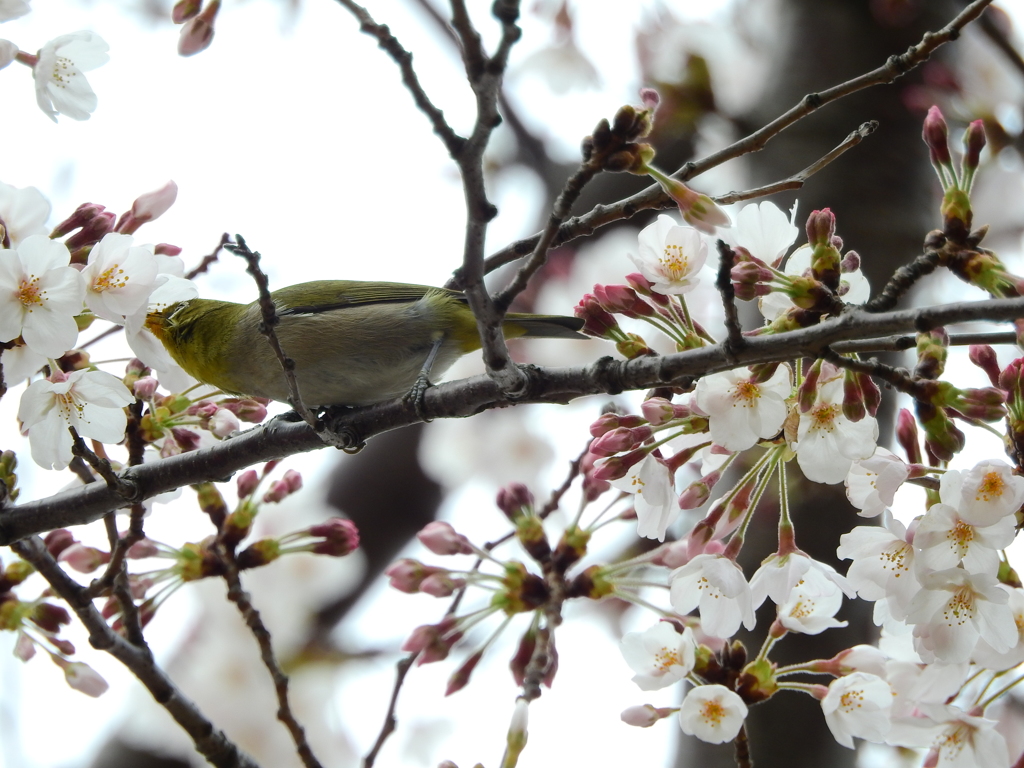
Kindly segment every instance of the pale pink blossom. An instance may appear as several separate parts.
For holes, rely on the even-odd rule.
[[[920,575],[922,588],[912,600],[908,611],[907,622],[914,625],[915,646],[925,661],[937,660],[949,663],[956,663],[968,660],[973,652],[979,638],[983,635],[997,653],[1004,653],[1016,644],[1020,636],[1008,603],[1008,594],[998,587],[995,577],[988,574],[971,574],[960,567]]]
[[[626,661],[636,674],[633,679],[640,689],[646,691],[664,688],[686,678],[694,666],[696,646],[692,630],[687,626],[681,634],[670,622],[661,621],[642,632],[631,632],[624,635],[619,646]]]
[[[810,571],[815,571],[836,587],[852,598],[856,594],[855,590],[845,577],[839,574],[829,565],[816,560],[801,552],[792,552],[785,555],[774,554],[764,559],[761,565],[750,580],[753,604],[757,609],[769,596],[777,606],[789,600],[792,592]]]
[[[778,604],[778,622],[789,631],[805,634],[819,634],[827,629],[846,626],[848,622],[835,620],[834,616],[841,607],[843,594],[837,583],[822,570],[813,568],[807,570],[791,591],[786,599]]]
[[[1024,501],[1024,477],[1013,475],[1011,467],[1004,462],[996,460],[984,460],[967,472],[949,470],[940,477],[940,495],[943,502],[956,508],[962,519],[976,525],[986,526],[994,524],[1003,518],[1016,512]]]
[[[843,414],[843,377],[839,376],[820,386],[816,401],[809,410],[800,415],[796,447],[798,464],[807,478],[815,482],[831,484],[842,482],[848,474],[854,460],[865,459],[873,455],[877,447],[878,427],[875,417],[867,416],[856,422],[851,421]]]
[[[893,504],[895,493],[909,475],[909,468],[905,462],[886,448],[879,446],[871,457],[854,461],[845,481],[847,497],[853,506],[860,510],[859,515],[863,517],[875,517]]]
[[[1007,592],[1009,596],[1008,603],[1016,626],[1018,637],[1016,642],[1006,652],[996,652],[983,634],[980,638],[972,656],[972,661],[981,667],[995,671],[1001,671],[1010,669],[1024,662],[1024,590],[1018,587],[1014,588],[999,583],[999,588]]]
[[[821,704],[827,725],[838,743],[849,748],[854,748],[853,738],[857,737],[876,743],[882,742],[890,729],[893,694],[889,683],[876,675],[863,672],[854,672],[834,680],[829,686],[828,691]]]
[[[673,478],[666,464],[652,454],[648,454],[643,460],[633,466],[624,477],[611,481],[612,486],[622,491],[634,494],[633,502],[637,517],[637,532],[638,536],[664,541],[667,528],[679,514],[679,508],[677,504]]]
[[[98,101],[84,73],[107,63],[109,46],[96,33],[89,31],[80,31],[75,33],[62,35],[48,42],[39,50],[37,60],[33,67],[33,73],[36,83],[36,96],[39,107],[56,123],[58,113],[76,120],[86,120],[96,108]]]
[[[743,724],[748,711],[747,707],[738,694],[721,685],[715,684],[695,687],[688,692],[682,703],[679,714],[681,727],[684,732],[709,743],[718,744],[730,741],[735,738]]]
[[[982,716],[969,714],[955,706],[939,704],[920,704],[918,717],[896,720],[886,738],[888,743],[899,746],[926,748],[930,750],[924,761],[925,765],[939,768],[1009,768],[1010,760],[1005,738],[995,730],[997,721]]]
[[[749,630],[756,626],[750,588],[738,564],[722,555],[700,554],[672,573],[670,583],[670,599],[673,609],[682,616],[699,607],[702,630],[709,635],[724,638],[732,637],[742,623]]]
[[[915,553],[906,527],[887,513],[883,516],[883,526],[859,526],[841,536],[837,554],[842,559],[853,559],[846,577],[862,599],[870,601],[890,600],[889,610],[898,619],[903,619],[911,601],[920,589],[915,570]]]
[[[157,262],[151,247],[134,246],[132,236],[110,232],[90,252],[87,265],[82,273],[86,286],[85,304],[98,316],[116,323],[124,323],[124,317],[138,311],[147,301],[154,288],[157,275]]]
[[[78,330],[74,317],[81,312],[85,289],[80,273],[69,265],[70,254],[64,245],[41,235],[27,237],[16,249],[0,250],[0,341],[9,341],[21,336],[29,347],[38,354],[55,358],[72,348],[77,338]]]
[[[703,377],[698,381],[695,396],[698,407],[709,416],[710,430],[714,443],[732,451],[747,450],[760,440],[773,437],[779,433],[787,416],[787,399],[792,393],[791,370],[787,365],[780,365],[767,381],[757,382],[747,368],[740,368]]]
[[[1016,521],[1012,515],[1004,517],[993,525],[975,526],[964,520],[955,508],[945,503],[936,503],[930,507],[917,526],[914,538],[914,546],[917,551],[916,562],[919,569],[938,570],[955,567],[962,562],[965,569],[972,573],[997,573],[1000,560],[999,552],[1014,541]]]
[[[784,255],[800,234],[800,230],[786,214],[770,201],[763,201],[746,205],[737,213],[735,226],[723,233],[723,239],[731,245],[745,248],[750,255],[770,265],[775,265]],[[797,206],[794,203],[793,214]]]
[[[48,232],[46,224],[51,212],[51,204],[36,187],[17,188],[0,182],[0,219],[12,248],[16,248],[24,239],[32,235],[46,235]]]
[[[645,278],[651,282],[653,291],[664,294],[684,294],[693,290],[699,282],[697,275],[707,259],[708,246],[698,231],[690,227],[680,226],[669,216],[661,214],[656,221],[643,229],[638,236],[639,257],[630,254],[630,258],[636,265]]]

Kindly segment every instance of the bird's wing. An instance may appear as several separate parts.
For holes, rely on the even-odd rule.
[[[277,290],[272,295],[280,315],[314,314],[362,305],[373,304],[417,302],[429,292],[447,293],[454,299],[465,302],[465,297],[461,292],[427,286],[399,283],[344,281],[323,280],[306,283]]]

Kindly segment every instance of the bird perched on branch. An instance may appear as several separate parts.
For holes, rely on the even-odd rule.
[[[360,406],[387,400],[409,393],[418,382],[426,383],[428,375],[441,376],[458,358],[481,347],[475,318],[463,293],[448,289],[397,283],[322,280],[294,285],[271,293],[278,320],[274,330],[285,355],[293,361],[300,397],[307,408],[334,405]],[[148,316],[146,324],[182,368],[196,379],[230,393],[289,401],[289,393],[280,361],[260,329],[263,319],[258,301],[247,305],[200,298],[178,302]],[[505,315],[502,327],[505,337],[588,338],[577,332],[584,322],[574,317],[512,313]]]

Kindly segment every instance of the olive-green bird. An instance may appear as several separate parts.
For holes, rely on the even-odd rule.
[[[396,283],[321,280],[287,287],[271,293],[280,322],[274,328],[285,354],[293,360],[300,396],[307,407],[335,405],[359,406],[387,400],[409,393],[421,375],[441,376],[460,356],[481,348],[475,319],[462,292],[434,287]],[[264,397],[287,402],[289,392],[278,359],[259,329],[263,318],[257,301],[247,305],[208,299],[193,299],[175,303],[148,316],[146,324],[182,368],[197,380],[233,394]],[[506,338],[535,337],[584,339],[581,319],[571,317],[509,313],[502,327]]]

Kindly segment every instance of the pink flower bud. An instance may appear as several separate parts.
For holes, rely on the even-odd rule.
[[[58,665],[63,667],[67,683],[71,688],[79,691],[91,697],[99,697],[109,688],[109,684],[94,670],[86,664],[81,662],[57,662],[57,657],[51,657]]]
[[[198,0],[180,0],[172,7],[172,21],[176,24],[181,24],[197,15],[201,11],[202,3]]]
[[[386,568],[384,573],[389,579],[390,586],[400,591],[411,594],[419,591],[420,586],[425,578],[436,573],[448,573],[443,569],[427,566],[416,560],[409,558],[404,558],[397,561]]]
[[[183,249],[179,246],[167,243],[159,243],[154,246],[154,253],[158,255],[179,256]]]
[[[1000,369],[998,363],[998,359],[995,351],[990,345],[971,345],[969,349],[969,357],[972,363],[981,368],[988,376],[993,386],[1000,387]]]
[[[249,469],[244,472],[237,477],[236,482],[237,494],[240,500],[251,496],[258,486],[259,478],[255,470]]]
[[[828,207],[824,209],[813,211],[809,216],[806,223],[806,231],[808,242],[811,246],[829,246],[834,235],[836,222],[835,216]]]
[[[596,284],[593,289],[594,295],[604,309],[612,313],[628,314],[632,312],[634,307],[638,302],[643,304],[634,290],[627,286],[619,285],[612,285],[608,286]],[[653,312],[647,304],[649,312]]]
[[[660,102],[660,95],[654,88],[641,88],[640,93],[641,101],[645,109],[656,110]]]
[[[600,302],[591,294],[586,294],[575,308],[573,313],[576,317],[584,320],[583,333],[599,338],[611,338],[611,334],[621,331],[614,317],[600,306]]]
[[[154,220],[164,214],[175,202],[178,189],[173,179],[159,189],[142,195],[135,200],[130,211],[123,214],[117,224],[116,231],[126,234],[132,234],[144,223]]]
[[[458,589],[465,585],[465,578],[453,579],[447,572],[439,572],[428,576],[422,580],[419,591],[438,598],[447,597],[453,594],[457,588]]]
[[[455,630],[455,618],[446,618],[436,625],[426,625],[417,627],[402,646],[404,652],[420,654],[417,664],[424,664],[442,660],[447,657],[450,650],[463,634]]]
[[[699,480],[694,482],[683,491],[679,498],[678,502],[681,509],[695,509],[701,507],[710,497],[710,493],[721,477],[721,472],[714,471]]]
[[[135,381],[133,387],[133,391],[136,397],[142,400],[150,400],[154,395],[159,385],[158,380],[151,376],[145,376]]]
[[[696,192],[680,181],[660,174],[655,177],[664,190],[676,203],[684,220],[696,229],[710,235],[714,235],[718,226],[726,227],[730,226],[731,222],[728,216],[709,196]]]
[[[983,120],[979,119],[970,123],[964,135],[963,140],[965,152],[963,159],[965,169],[973,170],[978,167],[980,160],[980,154],[986,143],[986,135]]]
[[[676,404],[664,398],[650,398],[641,405],[641,410],[645,418],[651,426],[660,426],[672,420],[688,418],[694,413],[689,406],[682,404]]]
[[[81,573],[89,574],[110,561],[110,554],[77,542],[63,550],[58,558],[59,562],[65,562],[72,568]]]
[[[206,49],[210,44],[214,35],[214,22],[220,6],[220,0],[213,0],[202,12],[185,23],[181,31],[178,44],[178,52],[180,56],[186,57],[194,55]]]
[[[649,704],[630,706],[620,714],[621,721],[630,726],[646,728],[651,726],[676,711],[672,708],[656,708]]]
[[[191,430],[179,427],[172,427],[171,434],[175,442],[180,448],[184,452],[195,450],[200,446],[200,435]]]
[[[462,689],[469,681],[471,675],[483,655],[483,650],[481,649],[468,658],[449,678],[444,696],[448,696]]]
[[[630,468],[644,458],[648,452],[641,449],[619,456],[604,458],[599,464],[595,464],[593,475],[594,479],[611,481],[625,476]]]
[[[520,483],[513,483],[500,489],[496,499],[496,505],[510,520],[514,520],[525,512],[532,510],[534,503],[534,496],[526,486]]]
[[[417,535],[418,540],[432,552],[439,555],[472,554],[474,550],[468,539],[464,535],[457,533],[449,523],[441,521],[433,521],[425,526]]]
[[[17,638],[14,649],[13,654],[16,658],[23,662],[29,661],[35,654],[36,650],[35,643],[29,635],[22,631],[17,632]]]
[[[243,399],[222,401],[221,406],[229,410],[237,416],[240,421],[251,423],[260,423],[267,417],[267,409],[265,405],[254,399],[247,398]]]
[[[70,251],[74,251],[84,247],[95,245],[108,233],[112,231],[117,217],[113,213],[104,211],[98,213],[90,219],[75,233],[66,240],[65,244]]]
[[[951,164],[951,158],[948,146],[948,129],[941,111],[938,107],[933,105],[929,110],[924,122],[922,137],[929,148],[932,164],[947,166]]]
[[[59,558],[63,551],[77,542],[73,534],[68,529],[58,529],[48,532],[44,539],[44,543],[50,555],[55,558]]]
[[[850,250],[844,256],[840,264],[841,272],[847,274],[854,272],[861,267],[861,259],[859,255],[856,251]]]
[[[144,538],[136,542],[127,551],[126,556],[130,559],[144,559],[160,555],[160,550],[154,541]]]
[[[72,232],[77,229],[87,226],[94,218],[104,212],[105,207],[101,205],[90,203],[83,203],[75,210],[73,214],[55,227],[50,236],[54,238],[62,237]]]
[[[309,534],[315,537],[322,537],[323,541],[314,545],[311,550],[314,554],[318,554],[339,557],[350,554],[358,548],[360,540],[358,529],[353,521],[345,518],[332,518],[324,523],[310,527]]]
[[[588,502],[592,502],[608,491],[611,487],[607,481],[598,479],[594,477],[594,469],[595,463],[598,457],[588,451],[583,457],[580,470],[583,475],[583,493],[585,498]]]
[[[302,477],[300,473],[294,469],[290,469],[285,472],[282,479],[288,486],[290,493],[294,493],[298,491],[302,488]]]
[[[897,439],[907,456],[910,463],[918,464],[922,462],[917,424],[914,416],[908,409],[904,408],[898,413],[896,432]]]

